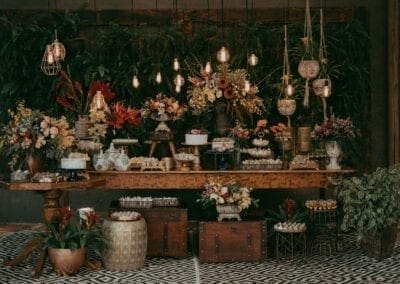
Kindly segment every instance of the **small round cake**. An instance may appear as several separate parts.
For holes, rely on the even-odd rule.
[[[61,161],[61,168],[64,169],[75,170],[86,169],[86,160],[82,158],[62,158]]]
[[[208,138],[208,134],[185,134],[185,144],[188,145],[202,145],[207,144]]]

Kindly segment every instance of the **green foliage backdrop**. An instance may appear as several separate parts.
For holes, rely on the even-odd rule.
[[[59,39],[66,45],[67,55],[62,68],[69,71],[73,80],[80,80],[86,87],[94,79],[110,81],[120,100],[139,107],[147,97],[153,96],[160,91],[176,95],[179,99],[186,100],[186,83],[180,94],[173,93],[172,76],[172,59],[177,56],[181,59],[182,73],[186,77],[199,69],[209,57],[215,62],[215,54],[222,43],[220,33],[222,29],[213,22],[195,19],[188,25],[187,21],[165,26],[150,26],[144,23],[133,26],[122,26],[112,23],[106,26],[97,27],[89,26],[83,22],[82,11],[62,13],[58,12],[44,15],[39,13],[21,23],[15,15],[9,13],[0,17],[0,121],[4,123],[7,119],[7,108],[13,108],[18,100],[24,99],[30,107],[44,110],[55,115],[65,114],[64,110],[56,104],[51,90],[56,78],[44,75],[39,69],[45,45],[52,41],[55,27],[58,31]],[[365,26],[356,20],[345,23],[328,23],[326,27],[329,60],[329,72],[333,82],[333,92],[329,102],[336,116],[346,117],[350,116],[361,130],[363,137],[363,142],[352,145],[350,165],[365,159],[369,137],[367,121],[370,101],[369,70],[369,37]],[[251,50],[259,56],[260,60],[258,66],[248,68],[253,81],[258,83],[261,97],[265,100],[266,110],[265,116],[270,122],[286,121],[277,111],[275,107],[279,93],[278,86],[282,74],[283,28],[281,24],[255,22],[248,26],[243,22],[225,26],[225,39],[232,56],[231,63],[233,67],[246,67],[246,53]],[[297,73],[297,65],[303,52],[300,40],[303,32],[302,24],[289,24],[290,54],[298,104],[298,108],[295,115],[295,125],[312,124],[322,121],[322,104],[314,95],[311,100],[311,108],[307,110],[301,107],[304,82]],[[182,133],[194,124],[192,116],[187,113],[187,118],[174,126]],[[131,87],[132,76],[137,71],[142,85],[137,91]],[[160,87],[154,83],[155,74],[160,69],[165,79]],[[150,128],[145,124],[132,135],[141,136]],[[212,117],[202,121],[212,122]],[[318,27],[314,26],[316,35]]]

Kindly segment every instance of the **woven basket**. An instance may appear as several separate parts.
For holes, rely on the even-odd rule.
[[[370,257],[380,260],[387,258],[391,256],[396,242],[397,232],[397,222],[385,228],[382,232],[374,234],[365,234],[361,240],[360,246],[366,251],[366,254]]]

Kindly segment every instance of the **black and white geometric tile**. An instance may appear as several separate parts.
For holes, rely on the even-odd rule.
[[[236,283],[240,284],[255,283],[316,283],[320,284],[353,283],[374,283],[400,283],[400,247],[397,248],[393,257],[382,261],[377,261],[366,256],[357,248],[354,238],[345,241],[346,246],[344,251],[331,256],[318,255],[309,257],[304,261],[278,261],[269,257],[265,262],[257,263],[247,263],[243,262],[214,264],[198,264],[195,258],[190,257],[181,259],[169,258],[151,258],[146,261],[145,267],[138,271],[126,272],[111,272],[104,269],[93,271],[82,269],[78,275],[70,277],[58,277],[53,271],[49,263],[47,261],[40,280],[34,280],[31,275],[34,263],[38,256],[37,251],[23,263],[16,267],[10,268],[3,265],[3,260],[8,257],[15,256],[21,248],[34,236],[33,232],[24,231],[7,235],[0,239],[0,283],[20,284],[31,283],[77,283],[81,284],[98,283],[210,283]]]

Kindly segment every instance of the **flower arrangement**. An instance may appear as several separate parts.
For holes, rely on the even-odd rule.
[[[189,102],[188,103],[194,115],[199,115],[211,109],[216,102],[223,101],[227,102],[228,111],[237,119],[242,120],[244,115],[261,114],[263,107],[263,102],[261,98],[257,96],[258,88],[256,85],[247,86],[246,90],[246,84],[249,84],[247,80],[248,75],[245,69],[230,70],[228,63],[219,65],[216,73],[212,74],[202,71],[200,76],[193,77],[189,77],[189,82],[192,84],[188,91]]]
[[[267,128],[268,121],[265,119],[261,119],[257,121],[255,129],[254,128],[253,132],[255,135],[262,133],[269,133],[268,129]]]
[[[235,127],[231,128],[229,133],[229,137],[231,137],[240,148],[243,148],[249,140],[251,135],[251,131],[240,123],[241,122],[237,122]]]
[[[107,103],[115,98],[115,93],[111,89],[110,82],[95,81],[91,82],[91,83],[86,94],[84,93],[82,85],[79,81],[72,81],[69,75],[65,71],[60,71],[59,74],[60,76],[53,89],[56,94],[56,102],[68,110],[72,111],[80,115],[84,114],[88,114],[93,99],[97,91],[101,91],[105,102]]]
[[[14,167],[20,158],[24,159],[30,155],[39,155],[51,159],[58,159],[62,157],[65,151],[73,145],[74,139],[74,132],[69,128],[69,124],[64,116],[58,119],[48,116],[38,110],[33,110],[25,106],[25,102],[20,102],[17,106],[16,111],[8,110],[10,117],[10,121],[3,129],[4,134],[1,143],[2,147],[8,149],[8,154],[13,155],[9,166]]]
[[[343,119],[332,116],[329,120],[325,122],[320,125],[316,125],[314,129],[314,136],[316,140],[321,141],[341,141],[348,140],[354,138],[358,135],[358,132],[350,118]]]
[[[280,138],[289,137],[290,135],[289,129],[286,125],[282,123],[277,123],[279,124],[270,127],[270,130],[275,137],[279,139]]]
[[[178,101],[173,97],[169,97],[162,93],[158,93],[155,98],[151,98],[145,102],[142,112],[143,117],[150,117],[155,120],[177,120],[183,117],[183,115],[186,110],[186,106]]]
[[[141,111],[135,108],[131,107],[126,107],[122,102],[118,102],[110,106],[110,116],[107,123],[115,129],[120,129],[124,127],[136,127],[140,124],[141,120]]]
[[[76,250],[74,249],[85,248],[90,249],[100,256],[101,256],[101,249],[107,246],[108,242],[103,235],[100,228],[98,226],[99,216],[95,211],[85,212],[85,216],[80,221],[74,218],[73,219],[73,214],[69,206],[60,208],[60,217],[49,224],[49,232],[45,234],[45,246],[49,248],[69,249]]]
[[[236,205],[243,209],[248,208],[252,203],[256,205],[258,204],[258,200],[252,198],[250,195],[252,188],[243,187],[238,184],[234,179],[225,180],[220,177],[215,177],[217,178],[210,177],[205,185],[205,189],[202,194],[200,199],[197,201],[206,204],[220,205],[229,204]]]

